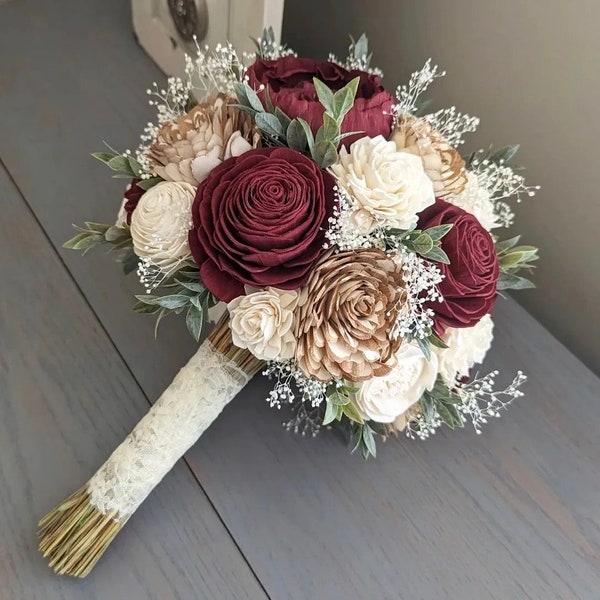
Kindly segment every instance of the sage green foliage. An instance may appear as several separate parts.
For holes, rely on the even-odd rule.
[[[126,275],[137,268],[138,259],[133,250],[133,244],[130,232],[127,226],[119,227],[92,222],[85,222],[84,227],[75,226],[79,233],[64,243],[63,247],[68,249],[79,250],[85,255],[92,248],[98,246],[108,246],[110,254],[112,252],[115,260],[121,264]]]
[[[496,288],[500,291],[510,289],[523,289],[534,288],[535,284],[527,278],[516,274],[523,270],[530,271],[535,268],[534,262],[538,260],[538,248],[527,245],[517,245],[521,236],[516,236],[507,240],[496,242],[496,249],[498,257],[500,269],[500,277]]]
[[[459,395],[448,387],[441,377],[439,377],[431,391],[426,391],[420,399],[420,403],[424,418],[427,422],[431,422],[437,417],[452,430],[458,427],[463,427],[464,422],[457,407],[462,401]]]
[[[340,130],[343,119],[352,108],[359,82],[358,76],[335,93],[317,78],[313,80],[319,100],[325,109],[323,124],[314,136],[308,123],[300,117],[292,119],[272,103],[268,89],[266,89],[264,106],[257,94],[247,83],[239,83],[235,85],[235,91],[239,104],[239,108],[250,114],[268,142],[273,145],[285,146],[308,155],[322,168],[328,168],[337,160],[338,154],[337,149],[341,140],[357,132],[341,134]]]
[[[393,249],[401,245],[405,246],[408,250],[417,254],[430,261],[439,262],[450,265],[450,261],[446,253],[441,249],[441,240],[450,230],[454,224],[444,224],[427,229],[423,231],[418,229],[404,230],[392,228],[385,230],[386,242],[389,249]]]
[[[117,173],[112,177],[130,179],[136,178],[141,180],[136,184],[143,190],[147,190],[163,180],[162,178],[157,176],[146,179],[142,179],[144,173],[140,164],[133,156],[121,154],[111,150],[111,152],[102,152],[92,153],[92,156]]]
[[[180,314],[185,311],[187,328],[196,341],[199,340],[204,322],[207,318],[208,309],[217,304],[217,300],[204,286],[201,282],[198,270],[190,267],[179,270],[171,281],[161,285],[161,289],[169,290],[167,294],[163,295],[144,294],[135,296],[137,300],[133,307],[134,311],[141,314],[156,314],[155,336],[157,333],[158,327],[163,317],[171,313]]]

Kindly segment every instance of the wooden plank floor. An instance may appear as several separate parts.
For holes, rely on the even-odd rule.
[[[88,581],[80,582],[53,577],[35,551],[34,524],[39,515],[89,476],[193,352],[193,345],[180,323],[165,321],[156,344],[151,319],[133,315],[129,309],[136,281],[122,278],[117,267],[101,253],[83,258],[59,249],[73,222],[114,219],[121,186],[87,155],[106,140],[116,147],[134,146],[141,126],[151,117],[144,90],[162,76],[134,42],[126,2],[119,0],[10,1],[0,6],[0,158],[7,169],[0,171],[0,259],[2,278],[0,314],[0,600],[72,598],[156,599],[195,599],[262,598],[303,600],[430,598],[534,600],[600,598],[600,502],[600,381],[511,300],[500,303],[497,312],[497,340],[487,364],[509,374],[521,367],[530,375],[526,397],[478,437],[469,431],[439,434],[425,444],[400,440],[382,445],[377,461],[366,464],[348,453],[336,434],[325,432],[314,440],[295,437],[279,427],[284,414],[270,409],[263,400],[268,385],[258,377],[236,400],[138,512]]]

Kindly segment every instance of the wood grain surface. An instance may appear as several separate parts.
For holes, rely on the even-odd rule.
[[[133,377],[92,313],[3,168],[0,168],[0,271],[3,275],[0,303],[0,600],[108,599],[155,600],[204,598],[261,599],[266,597],[238,549],[186,465],[180,462],[131,520],[91,576],[83,581],[58,577],[51,572],[37,550],[36,522],[44,513],[87,480],[147,410],[149,406]]]
[[[143,593],[119,577],[129,565],[147,560],[145,545],[135,546],[139,538],[151,539],[152,528],[170,530],[175,522],[184,522],[193,506],[198,520],[206,520],[205,493],[271,599],[434,599],[600,599],[600,446],[597,433],[600,426],[600,381],[512,300],[500,302],[496,312],[497,340],[485,366],[502,370],[505,382],[518,367],[528,372],[527,396],[477,437],[471,430],[440,433],[425,443],[397,439],[380,446],[378,460],[367,463],[351,455],[335,432],[324,432],[316,439],[300,438],[281,429],[284,411],[270,410],[264,400],[269,384],[257,377],[186,457],[202,489],[196,489],[185,473],[171,476],[123,533],[106,560],[93,575],[98,597],[127,598]],[[111,181],[103,166],[86,156],[104,139],[119,148],[134,147],[140,130],[150,116],[144,92],[150,82],[163,78],[133,41],[126,2],[115,0],[55,3],[14,0],[0,8],[0,155],[55,249],[70,235],[70,222],[114,220],[123,183]],[[53,428],[41,441],[27,428],[15,445],[14,435],[0,448],[10,456],[29,450],[36,458],[23,465],[25,496],[41,510],[82,481],[141,412],[141,392],[128,390],[134,378],[148,398],[155,399],[194,349],[181,323],[164,321],[155,343],[152,319],[131,314],[129,307],[137,282],[123,278],[109,257],[99,254],[83,257],[58,249],[66,265],[116,348],[86,354],[90,336],[102,337],[88,310],[88,329],[78,324],[87,341],[64,355],[57,351],[43,368],[46,378],[69,377],[70,400],[60,410],[85,416],[52,420]],[[203,568],[189,570],[205,533],[195,521],[170,560],[155,560],[165,570],[178,568],[192,586],[207,575]],[[232,586],[248,582],[249,596],[260,594],[239,557],[228,565]],[[126,363],[120,397],[106,398],[111,408],[103,413],[102,392],[113,391],[118,379],[105,363],[122,365]],[[31,362],[46,360],[43,347],[32,350],[26,330],[13,334]],[[49,575],[40,585],[30,567],[22,567],[21,584],[56,593]],[[198,591],[200,584],[180,592],[180,598],[227,598],[218,587]],[[32,545],[21,548],[11,535],[17,562],[39,564]],[[27,386],[33,396],[41,394],[38,381],[13,369],[14,386]],[[184,513],[161,509],[160,495],[167,486]],[[214,564],[221,564],[220,552],[231,552],[224,538],[210,547]],[[148,570],[138,568],[132,585],[154,587]],[[60,327],[53,325],[44,346],[64,341]],[[17,510],[0,490],[1,515]],[[98,353],[106,366],[90,381],[83,375],[97,370]],[[66,475],[60,466],[65,454],[74,464]],[[51,488],[32,487],[38,472]],[[15,287],[28,285],[28,277],[15,275]],[[0,361],[15,361],[12,351],[4,351]],[[20,506],[21,532],[29,525]],[[30,310],[47,311],[40,299]],[[51,265],[36,276],[52,277]],[[56,293],[69,285],[55,281]],[[75,463],[75,457],[87,457],[88,462]],[[63,324],[74,318],[64,313]],[[26,239],[12,241],[26,247]]]

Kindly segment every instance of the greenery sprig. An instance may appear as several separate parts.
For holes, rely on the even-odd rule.
[[[514,158],[520,147],[520,145],[517,144],[513,145],[508,145],[495,149],[491,146],[486,150],[478,150],[464,157],[467,170],[470,169],[475,161],[479,162],[488,161],[495,164],[507,164]]]
[[[92,153],[92,156],[117,173],[112,178],[139,179],[137,186],[146,191],[164,179],[157,176],[145,178],[145,173],[140,164],[133,156],[126,154],[119,154],[111,148],[111,152],[100,152]]]
[[[426,421],[431,422],[437,414],[441,421],[450,428],[454,429],[463,427],[464,422],[456,406],[461,404],[462,400],[460,396],[449,388],[445,382],[440,378],[438,378],[432,390],[424,393],[420,400],[420,404]]]
[[[165,316],[172,313],[179,314],[186,311],[186,323],[188,330],[195,340],[199,341],[203,325],[207,318],[209,308],[215,306],[218,301],[204,286],[200,280],[200,275],[197,269],[185,268],[178,271],[175,278],[171,281],[161,285],[161,289],[166,289],[169,293],[162,295],[155,295],[147,294],[135,296],[137,300],[133,307],[134,311],[141,314],[156,314],[155,336],[157,333],[159,324]]]
[[[113,253],[114,259],[122,265],[124,273],[127,274],[135,270],[138,264],[138,258],[135,254],[133,248],[133,244],[128,226],[119,227],[93,222],[85,222],[85,227],[75,226],[79,233],[64,243],[63,247],[68,249],[79,250],[85,255],[91,248],[103,245],[109,247],[109,252]]]
[[[317,78],[313,80],[319,100],[325,109],[323,124],[314,136],[307,121],[299,117],[291,120],[279,107],[274,107],[267,88],[265,95],[265,102],[264,106],[257,93],[246,83],[236,83],[235,90],[240,109],[252,115],[257,126],[263,133],[269,143],[288,147],[308,155],[322,168],[328,168],[337,160],[338,154],[337,149],[341,140],[358,132],[341,134],[340,130],[343,119],[352,108],[359,82],[358,76],[335,93]]]
[[[446,264],[450,264],[449,258],[441,247],[441,240],[452,228],[453,224],[445,224],[430,228],[426,230],[412,229],[413,230],[390,229],[385,230],[386,244],[389,249],[397,248],[399,244],[428,260]]]
[[[527,278],[517,273],[523,270],[530,271],[535,268],[534,262],[538,260],[538,248],[527,245],[517,245],[521,236],[516,236],[507,240],[496,242],[496,249],[498,257],[500,269],[500,277],[498,281],[497,288],[499,291],[511,289],[517,290],[522,289],[534,288],[535,284]]]

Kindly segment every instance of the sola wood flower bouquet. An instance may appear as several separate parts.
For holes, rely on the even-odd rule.
[[[376,438],[403,431],[410,438],[426,438],[443,424],[453,429],[471,421],[478,434],[481,426],[519,395],[524,376],[519,372],[506,388],[495,389],[496,373],[468,378],[473,365],[483,360],[492,340],[492,312],[499,290],[530,287],[520,271],[531,269],[537,249],[518,244],[518,238],[502,240],[497,229],[511,225],[514,215],[505,200],[534,194],[510,165],[516,146],[462,156],[457,149],[479,120],[449,109],[427,114],[420,96],[440,73],[429,62],[393,95],[382,86],[378,69],[371,68],[365,36],[350,45],[348,59],[321,62],[300,58],[275,42],[271,30],[257,40],[257,54],[239,56],[231,45],[198,49],[196,58],[187,58],[186,79],[170,78],[166,90],[153,88],[159,121],[147,126],[136,154],[109,152],[93,155],[121,176],[131,178],[115,226],[88,222],[65,247],[86,251],[96,245],[110,245],[127,273],[136,269],[146,293],[139,296],[133,310],[161,318],[170,313],[185,314],[188,329],[197,341],[209,313],[221,310],[219,322],[154,406],[88,483],[48,514],[40,523],[41,549],[57,573],[85,576],[138,506],[256,372],[262,371],[275,382],[268,400],[272,407],[293,406],[288,429],[315,434],[320,425],[336,424],[346,429],[352,446],[366,457],[376,454]]]

